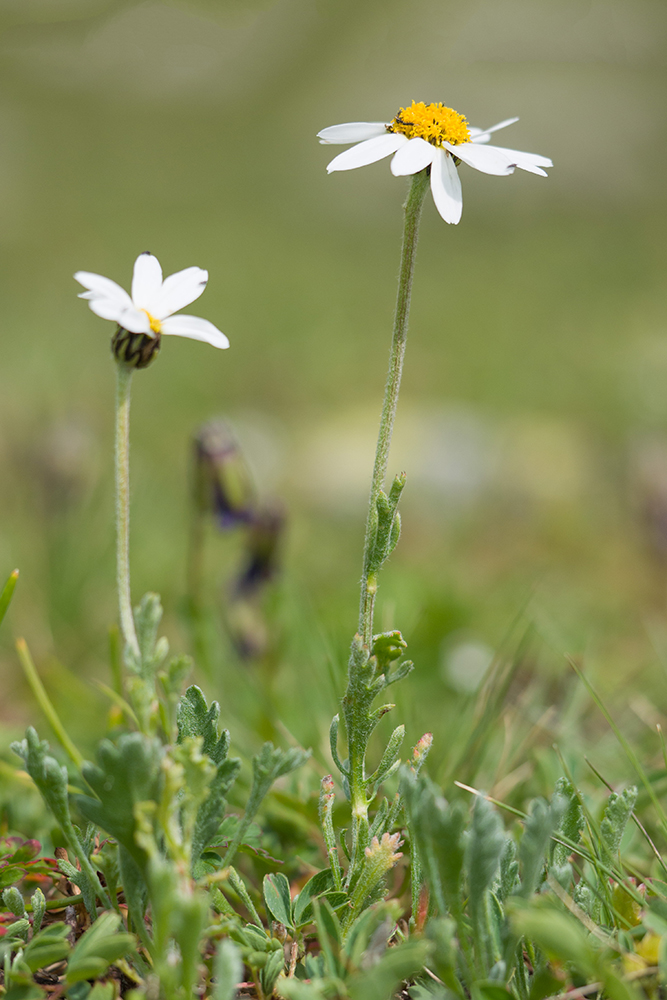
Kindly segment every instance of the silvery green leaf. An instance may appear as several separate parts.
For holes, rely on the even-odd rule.
[[[214,960],[212,991],[212,1000],[234,1000],[237,993],[237,984],[241,981],[243,972],[243,963],[238,948],[230,939],[224,939],[219,943]]]
[[[102,740],[97,750],[97,766],[87,762],[83,767],[84,778],[99,797],[76,795],[76,801],[83,815],[117,839],[134,858],[141,869],[145,864],[145,852],[137,845],[135,837],[136,823],[134,808],[137,803],[149,801],[159,802],[163,778],[161,763],[164,751],[159,740],[139,733],[122,734],[115,744],[108,740]]]
[[[632,786],[619,793],[612,792],[607,801],[600,826],[600,833],[602,840],[610,855],[615,859],[618,854],[622,837],[635,805],[638,793],[636,786]]]
[[[203,737],[203,750],[216,765],[220,764],[228,754],[230,742],[230,736],[229,731],[225,729],[219,733],[217,724],[220,712],[220,705],[214,700],[209,707],[200,688],[195,685],[191,685],[184,694],[178,706],[178,742],[180,743],[187,737]]]

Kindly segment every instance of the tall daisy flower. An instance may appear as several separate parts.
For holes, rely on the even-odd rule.
[[[363,884],[368,863],[379,853],[394,858],[394,841],[389,835],[397,813],[391,813],[386,827],[377,828],[377,816],[371,827],[368,812],[380,782],[398,762],[404,727],[395,729],[377,770],[369,778],[366,760],[370,736],[380,717],[393,705],[371,710],[372,701],[383,688],[407,675],[413,664],[404,661],[388,672],[389,663],[401,655],[406,644],[398,630],[374,635],[374,612],[380,571],[400,538],[399,500],[405,484],[405,474],[398,475],[385,493],[385,481],[403,368],[420,219],[429,185],[438,211],[446,222],[456,224],[461,218],[462,198],[458,167],[462,162],[485,173],[506,176],[517,167],[546,177],[544,168],[553,165],[546,157],[491,145],[492,134],[518,120],[511,118],[486,129],[470,127],[464,116],[442,104],[411,103],[388,122],[352,122],[323,129],[317,136],[323,144],[355,144],[329,162],[328,171],[353,169],[392,155],[391,168],[395,175],[412,175],[404,210],[404,227],[389,365],[370,487],[361,578],[358,630],[352,642],[346,693],[342,703],[347,742],[347,760],[342,764],[337,751],[339,716],[334,717],[330,733],[333,757],[346,782],[352,817],[350,862],[344,888],[353,887],[353,901]],[[418,893],[413,896],[413,913],[417,913],[421,902]],[[323,827],[327,841],[326,807],[322,804]],[[390,762],[388,771],[383,773],[385,762]]]
[[[317,134],[322,144],[356,144],[336,157],[327,165],[328,172],[353,169],[393,155],[391,169],[394,176],[413,175],[429,167],[431,191],[437,210],[446,222],[455,224],[460,221],[462,210],[462,192],[457,167],[462,162],[484,173],[503,176],[513,173],[516,167],[546,177],[545,168],[553,165],[549,158],[536,154],[490,145],[491,134],[518,121],[517,117],[507,119],[486,129],[469,126],[464,116],[440,103],[413,102],[410,107],[402,108],[390,122],[354,122],[327,127]]]
[[[130,506],[129,501],[129,433],[131,381],[135,369],[146,368],[154,359],[159,351],[162,336],[175,335],[206,342],[217,348],[229,348],[228,338],[206,319],[180,314],[180,310],[199,298],[208,283],[208,272],[198,267],[190,267],[163,278],[161,267],[156,257],[147,252],[139,255],[135,262],[130,295],[115,281],[95,273],[80,270],[73,276],[86,290],[80,294],[95,314],[119,325],[112,341],[112,352],[117,364],[115,447],[117,586],[121,628],[125,642],[126,662],[131,669],[141,672],[142,663],[131,600],[129,545]]]

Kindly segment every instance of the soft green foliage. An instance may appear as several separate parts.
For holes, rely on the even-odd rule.
[[[233,858],[261,804],[273,783],[279,778],[288,774],[302,765],[311,754],[299,748],[295,748],[285,751],[275,748],[271,742],[266,742],[262,748],[261,752],[253,757],[252,763],[253,773],[251,789],[244,816],[223,858],[223,864],[229,864]]]
[[[96,765],[88,763],[84,765],[83,773],[86,782],[99,797],[79,796],[77,803],[84,816],[110,834],[127,850],[141,867],[145,867],[147,856],[136,841],[137,820],[135,808],[140,803],[158,800],[164,780],[161,766],[163,751],[160,741],[156,737],[151,738],[139,733],[128,733],[121,736],[115,745],[109,741],[103,741],[98,748]]]
[[[252,759],[252,779],[246,805],[223,856],[207,848],[215,844],[225,823],[226,798],[241,768],[241,760],[229,757],[229,731],[218,732],[219,705],[208,706],[200,689],[192,686],[175,701],[174,694],[183,677],[183,662],[163,671],[166,645],[157,635],[161,611],[157,595],[148,595],[136,611],[141,662],[133,661],[131,649],[126,650],[127,675],[125,681],[126,715],[139,721],[140,731],[122,732],[99,742],[95,765],[86,761],[73,781],[75,788],[87,788],[91,794],[69,790],[70,776],[49,753],[48,745],[30,728],[23,742],[13,745],[56,820],[76,863],[61,856],[57,867],[79,891],[93,922],[71,949],[61,923],[41,929],[47,903],[39,889],[31,896],[32,933],[21,892],[11,883],[3,892],[4,907],[20,918],[7,928],[4,938],[9,981],[26,984],[40,955],[67,957],[66,983],[72,995],[88,980],[103,977],[110,965],[131,962],[136,980],[172,999],[185,1000],[195,988],[200,974],[201,949],[216,911],[222,915],[210,930],[216,933],[228,923],[267,997],[285,964],[281,941],[265,932],[242,877],[229,864],[250,833],[252,823],[274,783],[303,765],[310,754],[296,747],[285,751],[267,742]],[[267,914],[303,929],[313,920],[313,902],[318,895],[345,904],[348,895],[333,892],[333,879],[328,869],[316,876],[293,905],[285,875],[266,876]],[[218,995],[229,996],[240,959],[223,941],[214,964],[223,978]],[[226,886],[245,906],[255,923],[255,931],[246,931],[226,896]],[[6,856],[21,861],[35,855],[30,841]],[[84,834],[72,821],[73,807],[90,822]],[[116,898],[121,891],[129,909],[126,930]],[[25,874],[22,868],[8,864],[4,875],[17,881]],[[146,957],[139,957],[136,933]],[[96,898],[106,909],[98,916]]]
[[[99,917],[87,931],[79,938],[68,959],[67,972],[67,983],[73,983],[98,978],[105,973],[109,965],[134,950],[135,940],[133,935],[120,932],[121,918],[118,914],[108,912]]]
[[[236,994],[236,986],[241,981],[243,969],[241,958],[238,949],[230,939],[224,939],[218,946],[213,968],[215,983],[213,990],[213,1000],[232,1000]]]
[[[585,824],[581,793],[566,779],[558,780],[551,800],[536,799],[508,832],[495,805],[479,792],[469,807],[459,795],[448,802],[439,787],[419,770],[430,746],[430,735],[420,740],[402,767],[398,792],[392,801],[372,799],[369,789],[396,769],[404,734],[401,725],[389,736],[384,757],[367,781],[368,838],[355,873],[351,858],[345,871],[338,850],[339,824],[334,812],[334,783],[329,775],[322,780],[319,807],[328,863],[295,890],[288,871],[268,870],[259,883],[256,868],[230,866],[276,781],[287,777],[309,759],[299,748],[284,751],[267,742],[253,758],[244,814],[233,821],[228,845],[211,849],[233,817],[225,818],[226,801],[242,763],[229,757],[230,735],[217,727],[221,709],[191,685],[170,713],[162,712],[171,696],[166,685],[154,688],[163,707],[151,706],[147,719],[173,719],[171,731],[123,732],[100,742],[96,764],[84,763],[80,776],[68,776],[31,729],[17,749],[60,825],[77,863],[62,857],[57,864],[96,919],[72,941],[67,923],[44,923],[48,901],[35,889],[28,907],[18,886],[7,886],[2,901],[13,916],[0,943],[8,986],[29,995],[36,972],[53,962],[65,961],[64,981],[73,1000],[91,979],[101,991],[110,966],[116,965],[137,983],[138,996],[156,991],[167,1000],[186,1000],[199,985],[204,961],[214,1000],[231,1000],[245,965],[259,999],[273,994],[293,1000],[387,1000],[408,980],[412,999],[475,1000],[541,1000],[574,982],[600,980],[610,1000],[631,1000],[637,994],[618,955],[635,964],[658,932],[667,931],[667,903],[655,895],[647,900],[625,876],[618,859],[621,838],[637,797],[633,788],[610,795],[603,810],[599,841]],[[408,839],[411,888],[399,899],[383,902],[394,867],[401,856],[400,828]],[[392,632],[377,639],[377,656],[387,670],[405,646]],[[10,858],[34,858],[34,846],[17,844]],[[84,832],[72,822],[72,807],[91,821]],[[573,853],[583,859],[572,900]],[[143,696],[128,686],[129,706],[135,711]],[[404,922],[406,895],[413,902],[410,926]],[[128,902],[127,920],[117,900]],[[70,790],[87,785],[92,795]]]
[[[69,928],[64,923],[56,922],[40,931],[36,930],[33,923],[33,935],[23,953],[23,960],[31,971],[34,972],[66,957],[71,949],[68,940]]]
[[[526,820],[523,835],[520,842],[519,859],[521,866],[522,880],[519,894],[525,897],[531,896],[539,887],[545,873],[544,868],[545,858],[550,848],[552,833],[558,826],[565,808],[565,801],[555,795],[550,804],[539,798],[531,803],[529,816]]]

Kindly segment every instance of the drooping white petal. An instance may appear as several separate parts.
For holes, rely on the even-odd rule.
[[[343,144],[364,141],[386,133],[386,124],[382,122],[351,122],[328,127],[317,133],[321,144]]]
[[[152,335],[148,318],[146,314],[136,309],[131,303],[127,306],[120,306],[116,300],[101,298],[96,298],[89,301],[90,308],[94,313],[102,318],[114,321],[127,330],[134,333],[143,333]]]
[[[520,117],[516,116],[502,121],[486,129],[482,129],[474,127],[469,128],[472,140],[476,142],[484,142],[489,140],[480,137],[487,136],[496,131],[506,127],[518,121]]]
[[[132,302],[127,292],[119,285],[115,282],[101,275],[89,272],[79,271],[74,274],[74,278],[88,290],[78,296],[89,299],[100,296],[113,300],[117,300],[119,304],[123,304],[126,306],[131,306]]]
[[[193,266],[172,274],[165,279],[153,302],[153,308],[148,310],[157,318],[162,320],[193,302],[204,292],[208,279],[208,272],[198,267]]]
[[[462,194],[460,181],[457,169],[451,156],[443,149],[437,148],[431,167],[431,189],[436,208],[443,219],[448,223],[457,224],[460,220],[462,212]]]
[[[209,343],[215,347],[223,349],[230,347],[228,338],[211,323],[203,318],[185,315],[177,315],[168,317],[162,324],[161,333],[165,335],[175,335]]]
[[[510,162],[521,169],[543,176],[548,176],[543,167],[553,167],[553,162],[549,158],[536,154],[499,147],[486,147],[490,149],[496,149],[510,160]]]
[[[362,142],[336,156],[327,166],[327,172],[352,169],[375,162],[397,151],[400,147],[408,142],[407,136],[397,133],[387,133]]]
[[[411,139],[398,150],[391,161],[391,171],[395,176],[399,176],[415,174],[431,164],[437,148],[420,137],[416,137]]]
[[[495,175],[507,175],[513,172],[514,167],[510,158],[501,150],[496,147],[475,144],[469,141],[468,143],[453,145],[445,142],[445,147],[454,155],[470,166],[484,173]]]
[[[131,289],[132,301],[137,308],[151,310],[151,306],[154,305],[162,285],[162,269],[156,257],[146,252],[139,255],[135,262]]]

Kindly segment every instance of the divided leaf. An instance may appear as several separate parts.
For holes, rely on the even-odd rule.
[[[83,815],[109,833],[121,843],[142,869],[147,857],[135,841],[136,821],[134,808],[137,803],[151,801],[160,802],[162,781],[161,764],[163,749],[158,739],[147,737],[139,732],[121,735],[116,745],[107,739],[101,742],[97,751],[98,766],[88,763],[84,764],[83,771],[85,779],[98,795],[98,799],[78,794],[76,800]]]
[[[217,765],[221,764],[228,754],[230,742],[230,736],[229,731],[225,729],[219,734],[217,724],[220,711],[220,705],[214,700],[208,708],[205,696],[197,685],[191,685],[184,694],[179,704],[177,721],[178,727],[178,737],[177,742],[181,743],[187,737],[203,737],[203,751]]]
[[[615,859],[618,854],[622,837],[635,805],[638,793],[636,786],[631,786],[619,794],[612,791],[607,801],[600,826],[600,832],[602,840],[610,855]]]

